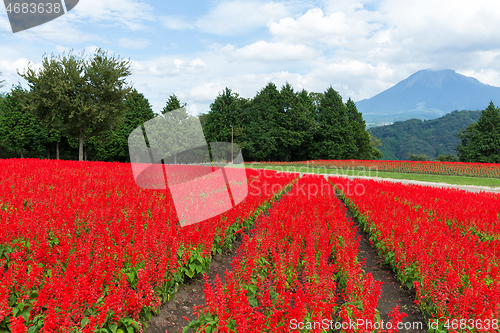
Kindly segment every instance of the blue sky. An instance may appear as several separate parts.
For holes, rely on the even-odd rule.
[[[74,9],[58,19],[26,31],[12,34],[4,6],[0,8],[0,71],[6,84],[0,91],[7,91],[19,81],[26,86],[16,71],[21,71],[29,64],[39,66],[45,54],[58,54],[73,49],[91,55],[98,46],[131,61],[132,75],[128,78],[135,88],[147,97],[157,113],[162,109],[169,95],[173,93],[193,107],[193,112],[207,112],[215,97],[227,86],[244,97],[251,98],[271,80],[279,87],[288,80],[296,90],[304,88],[308,91],[323,92],[331,85],[346,99],[350,97],[355,101],[371,97],[421,69],[430,68],[439,69],[448,68],[491,85],[500,86],[500,2],[496,0],[423,0],[249,1],[203,1],[81,0]]]

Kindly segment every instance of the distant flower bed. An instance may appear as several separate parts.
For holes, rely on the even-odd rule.
[[[500,164],[486,163],[445,162],[423,161],[389,161],[367,160],[311,160],[307,161],[287,162],[257,162],[260,164],[286,166],[297,166],[307,168],[299,172],[314,172],[321,168],[334,169],[350,170],[383,171],[406,173],[437,174],[475,177],[496,178],[500,178]],[[305,170],[310,168],[310,171]]]

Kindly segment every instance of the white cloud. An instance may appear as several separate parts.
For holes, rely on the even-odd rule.
[[[163,25],[168,29],[181,31],[191,29],[193,28],[193,25],[185,21],[186,20],[181,17],[171,16],[164,16],[160,18],[160,19]]]
[[[72,50],[68,47],[60,45],[56,45],[55,47],[56,51],[60,54],[63,53],[67,53],[71,51]]]
[[[29,63],[32,67],[36,68],[40,68],[41,67],[41,63],[33,63],[28,60],[29,59],[24,58],[20,58],[14,61],[12,61],[4,60],[0,61],[0,70],[3,74],[7,74],[17,75],[17,71],[22,72],[27,67]]]
[[[278,42],[279,43],[271,43],[263,41],[260,41],[255,43],[238,49],[229,44],[219,49],[226,56],[229,61],[235,61],[239,60],[252,61],[272,62],[279,61],[299,61],[309,59],[314,59],[321,55],[321,52],[312,48],[302,45]]]
[[[195,24],[198,29],[204,32],[223,35],[235,35],[247,32],[255,28],[264,27],[273,20],[277,20],[290,14],[284,3],[269,2],[265,3],[254,1],[224,1],[217,4],[215,8],[211,10],[208,14],[197,20]]]
[[[309,9],[303,16],[296,19],[289,17],[282,19],[278,22],[272,22],[268,30],[274,35],[276,40],[282,40],[297,43],[323,43],[329,46],[347,46],[354,39],[363,38],[369,34],[377,25],[367,23],[363,17],[359,18],[349,16],[343,12],[335,12],[326,17],[320,8]]]
[[[0,16],[0,34],[7,33],[11,33],[12,31],[10,24],[7,18],[2,16]]]
[[[144,61],[131,61],[131,68],[135,74],[143,76],[147,75],[160,76],[173,76],[191,74],[197,75],[206,72],[208,69],[204,61],[198,58],[188,61],[182,59],[167,57],[160,57]]]
[[[131,30],[141,30],[146,28],[143,22],[146,21],[152,21],[155,19],[153,13],[153,7],[140,0],[108,0],[104,1],[100,0],[87,0],[83,1],[80,1],[78,5],[66,15],[72,19],[85,20],[86,23],[90,19],[96,21],[110,21],[126,27]]]
[[[190,89],[186,92],[180,92],[179,95],[180,98],[203,102],[213,102],[218,95],[224,90],[225,86],[219,83],[213,82],[211,83],[207,83],[200,85],[198,85]]]
[[[152,44],[149,41],[145,40],[134,40],[124,37],[125,38],[120,38],[118,41],[119,46],[130,49],[142,49]]]

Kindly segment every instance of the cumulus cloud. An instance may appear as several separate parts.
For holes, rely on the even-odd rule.
[[[207,71],[208,69],[204,61],[198,58],[190,60],[185,60],[177,58],[161,57],[145,61],[131,61],[131,67],[134,73],[143,76],[147,75],[158,76],[173,76],[191,74],[201,74]]]
[[[219,49],[219,51],[226,55],[227,59],[230,61],[242,60],[249,61],[261,61],[265,62],[286,61],[297,61],[317,58],[321,53],[321,52],[306,46],[281,42],[271,43],[263,41],[260,41],[241,48],[237,48],[233,45],[229,44]]]
[[[320,8],[315,8],[309,10],[303,15],[296,19],[290,17],[284,18],[276,22],[270,24],[269,31],[274,35],[277,40],[282,40],[297,43],[323,43],[332,46],[347,46],[354,39],[363,38],[369,34],[379,24],[370,24],[363,19],[349,16],[343,12],[335,12],[326,16]]]
[[[88,21],[88,20],[104,22],[112,22],[115,24],[126,27],[131,30],[142,30],[146,28],[143,22],[152,21],[155,19],[153,12],[153,7],[140,0],[108,0],[104,1],[100,0],[87,0],[85,1],[80,1],[79,3],[72,11],[68,12],[67,17],[71,19]]]
[[[247,32],[258,27],[265,27],[273,20],[277,20],[290,14],[284,3],[248,1],[224,1],[219,3],[208,13],[196,21],[195,25],[200,31],[222,35],[235,35]]]

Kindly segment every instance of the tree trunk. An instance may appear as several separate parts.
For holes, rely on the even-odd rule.
[[[56,159],[59,160],[59,142],[56,142]]]
[[[85,147],[84,154],[85,154],[84,159],[86,162],[87,160],[87,155],[88,147]]]
[[[178,154],[174,153],[174,164],[177,164],[177,155]]]
[[[20,150],[21,158],[24,158],[23,149],[21,148]]]
[[[80,126],[79,139],[79,161],[83,161],[84,156],[83,151],[84,140],[83,135],[83,131],[82,126]]]

